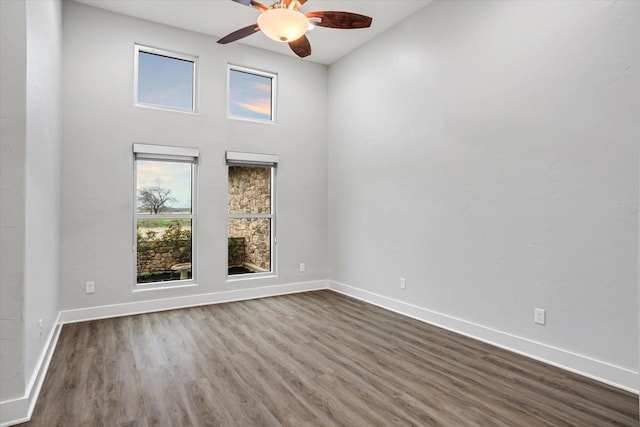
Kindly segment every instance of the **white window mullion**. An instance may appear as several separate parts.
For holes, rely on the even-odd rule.
[[[137,215],[138,219],[142,220],[145,219],[193,219],[193,215],[185,213],[184,215],[161,214],[141,214],[139,213],[135,215]]]
[[[243,219],[262,218],[273,218],[273,214],[229,214],[229,218],[236,219]]]

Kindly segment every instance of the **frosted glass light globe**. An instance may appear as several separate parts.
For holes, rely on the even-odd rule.
[[[271,39],[281,42],[290,42],[296,40],[304,35],[307,30],[309,25],[308,20],[301,12],[284,8],[274,8],[261,13],[258,17],[257,22],[260,29]]]

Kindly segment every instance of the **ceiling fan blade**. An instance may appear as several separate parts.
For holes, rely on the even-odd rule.
[[[303,58],[311,54],[311,48],[310,43],[305,34],[303,36],[294,41],[288,43],[290,47],[299,57]]]
[[[257,23],[252,25],[242,28],[233,32],[218,40],[217,43],[221,44],[225,44],[236,41],[243,38],[253,34],[258,31],[259,31],[259,27]]]
[[[253,7],[262,11],[264,11],[268,9],[268,7],[254,0],[231,0],[237,3],[242,4],[246,6]]]
[[[372,18],[367,16],[349,12],[329,11],[317,11],[306,13],[305,15],[313,25],[330,28],[341,29],[346,29],[369,28],[372,22]],[[319,17],[320,21],[316,22]]]

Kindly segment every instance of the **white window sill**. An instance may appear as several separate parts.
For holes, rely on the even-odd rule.
[[[158,282],[146,284],[135,284],[133,290],[134,293],[140,292],[144,292],[158,290],[171,289],[186,288],[195,287],[199,286],[197,282],[191,281],[174,281]]]

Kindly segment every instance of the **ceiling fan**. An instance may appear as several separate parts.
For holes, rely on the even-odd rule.
[[[222,44],[233,42],[253,34],[260,30],[270,38],[279,42],[286,42],[299,57],[303,58],[311,54],[311,44],[305,34],[310,25],[339,29],[354,29],[370,27],[372,21],[371,17],[349,12],[331,11],[318,11],[305,13],[299,12],[299,7],[305,4],[307,0],[278,0],[268,7],[254,0],[231,0],[233,1],[257,9],[262,12],[257,19],[257,23],[235,31],[218,40],[217,43]]]

